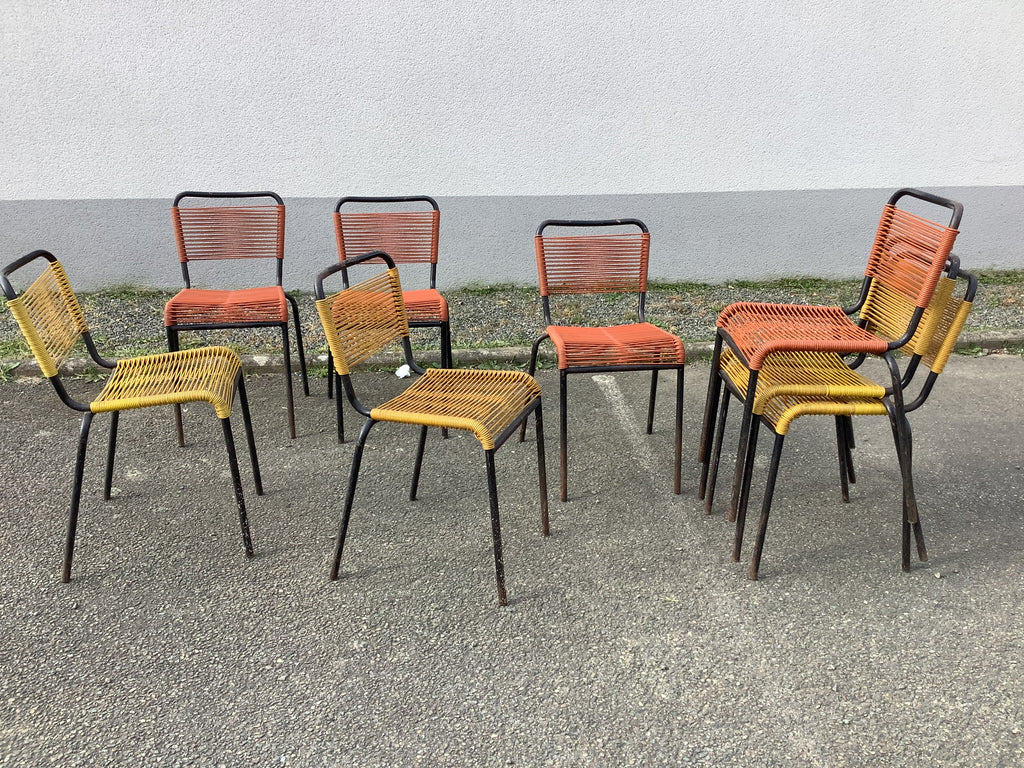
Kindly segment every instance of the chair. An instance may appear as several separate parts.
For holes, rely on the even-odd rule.
[[[100,413],[111,413],[103,499],[110,498],[119,413],[124,410],[201,401],[210,402],[222,424],[246,556],[254,556],[230,421],[230,412],[236,390],[239,395],[257,495],[263,492],[241,366],[238,356],[227,347],[208,347],[108,362],[98,354],[80,306],[60,262],[49,252],[37,250],[6,266],[0,274],[0,284],[9,306],[41,369],[64,404],[83,413],[63,561],[62,582],[70,581],[87,445],[93,417]],[[59,370],[81,337],[93,362],[114,371],[98,396],[89,403],[80,402],[67,393]],[[40,259],[47,261],[44,269],[19,296],[9,279],[11,274]]]
[[[409,326],[419,328],[438,328],[440,335],[440,367],[453,368],[448,303],[436,287],[440,217],[438,203],[430,196],[386,197],[366,197],[348,196],[340,199],[335,206],[334,220],[339,262],[375,250],[384,250],[399,265],[429,265],[428,288],[403,291]],[[342,270],[343,285],[348,286],[350,277],[346,268]],[[333,377],[328,377],[328,397],[332,396]],[[333,365],[329,355],[328,370]]]
[[[364,446],[371,428],[379,421],[421,426],[409,500],[416,498],[428,426],[471,431],[484,448],[498,596],[499,605],[507,604],[496,483],[494,453],[531,413],[536,414],[536,422],[542,533],[547,537],[549,530],[540,386],[532,376],[516,371],[449,369],[421,369],[413,360],[402,288],[394,261],[383,251],[372,251],[331,266],[318,275],[315,288],[316,305],[332,355],[338,395],[335,399],[340,421],[342,387],[355,410],[366,417],[355,446],[346,496],[330,574],[332,581],[337,579],[351,513]],[[396,341],[401,343],[408,366],[421,376],[401,394],[377,407],[368,408],[356,396],[350,370]],[[327,296],[324,291],[324,280],[335,273],[376,258],[385,262],[386,270],[358,284]]]
[[[977,286],[975,275],[959,270],[958,260],[952,257],[947,276],[942,277],[912,339],[898,351],[910,357],[899,387],[907,391],[921,362],[930,370],[927,377],[900,413],[891,391],[851,368],[840,354],[829,352],[782,352],[769,356],[759,370],[756,395],[751,396],[750,384],[753,374],[730,347],[722,351],[720,372],[724,385],[718,428],[713,441],[709,494],[713,495],[729,397],[752,401],[753,420],[749,436],[751,455],[756,451],[758,425],[764,423],[775,435],[755,546],[747,575],[752,581],[757,579],[784,440],[792,423],[804,415],[829,415],[835,417],[839,444],[839,462],[843,501],[849,501],[848,482],[853,480],[851,444],[846,433],[846,421],[855,415],[880,415],[889,417],[903,480],[902,569],[910,570],[910,529],[914,532],[920,561],[928,560],[919,516],[911,520],[910,509],[917,510],[912,479],[912,440],[906,414],[923,406],[945,365],[972,306]],[[733,559],[738,560],[743,537],[753,461],[743,467],[742,489],[737,511]],[[962,297],[953,293],[958,282],[964,288]],[[903,421],[903,430],[898,429],[898,419]]]
[[[539,346],[546,339],[550,339],[556,348],[559,373],[560,459],[561,501],[567,501],[567,378],[569,374],[647,370],[652,373],[648,408],[647,434],[652,432],[659,369],[676,369],[674,493],[681,493],[681,440],[685,354],[682,340],[645,320],[645,306],[650,240],[646,224],[636,219],[590,221],[570,220],[547,220],[540,225],[535,236],[536,257],[546,330],[531,346],[530,374],[535,373]],[[614,294],[633,294],[637,296],[637,323],[595,327],[553,324],[550,301],[552,296]]]
[[[282,199],[273,192],[234,193],[188,192],[177,195],[171,208],[182,274],[186,287],[166,304],[164,314],[169,350],[179,350],[179,332],[218,329],[276,327],[281,329],[286,390],[289,434],[293,440],[296,436],[288,327],[290,302],[304,391],[309,394],[307,371],[297,302],[294,297],[285,293],[282,286],[283,270],[285,208]],[[236,290],[212,290],[192,288],[189,265],[193,261],[215,261],[260,258],[276,258],[276,285]],[[174,406],[179,445],[183,445],[184,441],[180,406]],[[191,200],[222,201],[204,205],[181,205]],[[228,204],[224,201],[239,201],[243,204]]]
[[[705,510],[710,513],[711,499],[705,497],[709,467],[709,439],[715,428],[715,405],[720,395],[721,378],[719,372],[724,344],[751,373],[750,387],[756,392],[759,371],[769,357],[780,352],[828,352],[844,355],[876,355],[885,358],[894,378],[888,388],[898,414],[904,409],[898,370],[890,352],[906,344],[914,335],[950,255],[963,211],[962,204],[920,190],[902,189],[892,195],[884,208],[866,269],[858,302],[849,308],[740,302],[729,306],[719,315],[699,452],[702,468],[698,496],[705,500]],[[755,398],[746,398],[740,430],[740,444],[729,511],[730,520],[735,519],[742,477],[748,476],[741,464],[752,460],[747,448]],[[949,225],[943,225],[896,206],[904,198],[920,201],[916,204],[951,209]],[[839,439],[853,439],[848,421]],[[916,520],[916,506],[911,499],[909,515],[912,522]],[[896,418],[897,429],[902,433],[904,419]]]

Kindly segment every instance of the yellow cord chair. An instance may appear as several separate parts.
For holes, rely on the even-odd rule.
[[[848,481],[854,481],[850,440],[844,439],[845,420],[858,415],[880,415],[889,417],[903,480],[903,508],[901,558],[903,571],[910,569],[910,530],[914,532],[920,561],[928,560],[919,516],[911,519],[909,512],[916,507],[912,477],[912,453],[911,430],[905,414],[922,407],[945,366],[971,308],[977,285],[976,276],[961,270],[954,255],[945,276],[939,279],[933,299],[924,313],[917,332],[899,352],[911,357],[900,381],[901,388],[908,390],[921,363],[930,371],[913,398],[905,402],[902,414],[895,406],[891,391],[851,368],[840,354],[817,352],[784,352],[770,356],[760,369],[752,410],[754,417],[749,436],[752,453],[756,448],[758,425],[764,423],[775,435],[754,552],[749,567],[749,579],[757,580],[784,439],[794,421],[805,415],[835,416],[839,443],[839,464],[843,501],[849,501]],[[721,376],[725,385],[713,449],[708,492],[713,494],[718,468],[729,397],[737,397],[744,402],[749,396],[750,371],[730,348],[721,356]],[[735,525],[733,559],[738,561],[743,537],[753,463],[745,465]],[[956,295],[956,284],[962,285],[962,296]],[[896,428],[901,418],[903,430]]]
[[[239,395],[257,495],[263,492],[240,360],[228,347],[208,347],[109,362],[98,354],[80,306],[60,262],[50,253],[39,249],[7,265],[0,274],[0,282],[6,301],[41,369],[64,404],[83,413],[63,559],[62,582],[70,581],[87,445],[93,417],[100,413],[111,413],[103,499],[110,498],[119,413],[124,410],[205,401],[213,406],[222,424],[246,556],[252,557],[253,549],[229,415],[236,390]],[[80,402],[69,395],[60,377],[60,368],[81,338],[96,364],[114,371],[99,395],[89,403]],[[19,296],[8,276],[38,260],[47,262],[41,272]]]
[[[319,273],[315,284],[316,305],[332,355],[338,393],[335,399],[340,421],[342,387],[353,408],[366,417],[355,446],[343,511],[329,578],[337,580],[365,443],[372,427],[379,421],[421,426],[409,499],[415,501],[428,427],[471,431],[484,449],[489,498],[498,600],[501,606],[507,604],[495,470],[494,453],[532,414],[536,414],[536,424],[542,534],[549,535],[547,494],[540,386],[533,377],[523,372],[457,369],[422,369],[413,360],[409,338],[409,327],[398,271],[391,257],[383,251],[371,251],[332,266]],[[400,342],[409,368],[421,376],[400,395],[374,408],[367,407],[356,397],[350,370],[395,342]],[[325,294],[323,281],[335,273],[373,259],[383,260],[387,269],[375,276],[330,295]]]

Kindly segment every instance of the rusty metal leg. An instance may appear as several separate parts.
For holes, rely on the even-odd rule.
[[[70,580],[81,495],[87,446],[90,429],[94,414],[90,411],[83,414],[75,468],[71,501],[65,543],[61,582],[67,584]]]
[[[537,447],[537,453],[541,510],[541,521],[542,533],[545,537],[549,535],[548,497],[547,484],[545,451],[543,425],[542,405],[539,399],[535,409],[535,428]]]
[[[653,423],[657,389],[658,376],[659,372],[657,368],[652,371],[647,422],[646,432],[651,435],[653,431]]]
[[[292,321],[294,325],[296,339],[296,343],[304,392],[305,397],[309,395],[309,389],[307,365],[297,301],[292,295],[285,294],[292,306]]]
[[[243,374],[239,371],[236,381],[236,389],[238,393],[246,435],[247,443],[256,491],[257,495],[263,495],[264,491],[260,472],[248,399]]]
[[[411,486],[409,499],[414,502],[417,498],[417,492],[428,429],[426,426],[421,426]]]
[[[175,403],[173,407],[174,411],[176,434],[179,447],[184,447],[183,422],[181,405]],[[168,348],[170,352],[177,352],[180,348],[177,330],[171,327],[166,328],[168,340]]]
[[[755,417],[750,427],[745,460],[742,469],[743,473],[740,496],[735,517],[736,530],[732,557],[734,561],[739,562],[742,544],[751,483],[753,472],[754,461],[756,456],[758,432],[761,418]]]
[[[560,425],[560,488],[560,498],[563,503],[568,500],[567,491],[567,374],[565,370],[560,370],[559,411]]]
[[[762,508],[754,550],[748,572],[748,578],[755,581],[757,580],[772,500],[775,488],[784,439],[783,435],[776,434],[765,491]]]
[[[220,420],[222,425],[228,456],[241,529],[246,556],[250,558],[254,556],[253,546],[248,522],[235,446],[229,416]]]
[[[850,498],[849,493],[849,484],[848,480],[849,476],[848,463],[849,456],[847,442],[847,435],[844,421],[845,417],[837,414],[835,421],[841,492],[843,502],[848,503]]]
[[[677,370],[676,378],[677,382],[676,391],[675,435],[674,458],[674,494],[681,495],[681,475],[682,441],[683,408],[684,386],[684,367],[680,366]]]
[[[705,514],[710,515],[712,512],[723,443],[727,419],[729,403],[732,396],[730,390],[726,387],[722,387],[720,411],[718,415],[711,455],[709,460],[710,470],[707,482],[707,487],[704,499],[705,504],[704,508]]]
[[[288,334],[288,324],[286,323],[281,326],[282,334],[282,342],[287,403],[289,433],[291,439],[295,439],[296,435],[292,378],[289,337]]]
[[[108,442],[104,488],[104,500],[109,500],[111,497],[112,480],[119,418],[119,411],[113,411],[111,417],[111,421]]]
[[[494,455],[494,450],[485,450],[485,457],[489,495],[491,521],[498,599],[499,606],[507,606],[507,597],[505,583],[503,555],[501,537]]]
[[[330,580],[338,580],[340,564],[353,504],[355,491],[365,443],[370,430],[376,422],[371,419],[367,419],[361,430],[354,450],[347,491],[330,573]],[[340,400],[340,389],[337,394]]]

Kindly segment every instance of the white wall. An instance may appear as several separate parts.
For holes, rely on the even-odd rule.
[[[739,191],[1020,185],[1024,177],[1024,3],[1019,0],[902,0],[709,1],[405,2],[394,0],[276,3],[0,0],[0,126],[3,146],[0,199],[169,198],[182,189],[273,189],[288,197],[333,197],[343,194],[427,193],[442,196],[616,195]]]

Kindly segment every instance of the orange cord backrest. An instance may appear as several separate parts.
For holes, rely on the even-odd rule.
[[[650,244],[649,232],[607,234],[556,236],[539,234],[535,236],[535,244],[540,290],[541,295],[574,294],[646,292]]]
[[[368,212],[349,213],[335,212],[334,219],[339,262],[370,251],[381,250],[389,254],[396,263],[407,263],[436,264],[438,259],[439,226],[440,214],[437,210],[423,211]]]
[[[248,258],[272,258],[283,259],[285,211],[284,205],[258,205],[254,206],[219,206],[171,207],[180,262]]]

